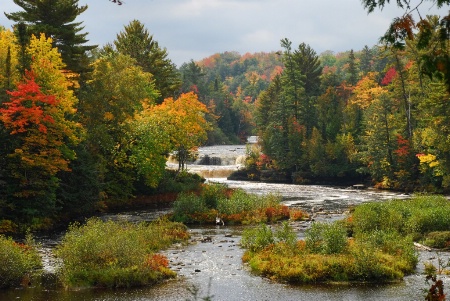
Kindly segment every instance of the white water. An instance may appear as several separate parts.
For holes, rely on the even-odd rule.
[[[194,299],[185,288],[194,285],[200,289],[202,298],[208,292],[213,295],[212,301],[309,300],[315,301],[340,300],[356,301],[360,300],[371,301],[391,300],[404,301],[424,299],[422,289],[427,287],[424,282],[423,263],[430,260],[437,266],[438,254],[434,252],[421,252],[417,273],[406,277],[399,284],[383,285],[372,284],[366,285],[318,285],[294,286],[277,283],[251,274],[241,261],[243,251],[239,246],[241,227],[226,226],[222,227],[197,227],[189,229],[194,240],[204,236],[210,236],[213,242],[193,244],[187,247],[178,246],[164,252],[171,261],[171,266],[179,275],[178,279],[164,283],[155,287],[120,290],[97,290],[87,289],[76,291],[67,291],[59,289],[51,289],[34,288],[23,290],[14,290],[0,291],[0,300],[32,300],[36,301],[53,300],[75,301],[84,300],[92,301],[97,300],[139,300],[143,301],[152,300],[174,301]],[[235,160],[235,164],[222,166],[203,166],[191,164],[187,167],[194,172],[210,173],[209,182],[223,183],[235,188],[242,188],[248,192],[260,194],[274,193],[283,196],[284,202],[291,206],[297,206],[308,211],[315,209],[335,213],[340,216],[353,205],[369,201],[380,201],[396,198],[408,198],[408,195],[369,189],[363,190],[336,187],[277,184],[270,184],[255,182],[227,181],[226,176],[214,177],[240,167]],[[164,214],[168,211],[141,210],[143,211],[124,212],[102,217],[108,219],[139,221],[153,220],[158,214]],[[205,154],[239,158],[235,154],[241,152],[245,153],[245,146],[220,146],[200,149]],[[50,238],[46,243],[46,251],[50,251],[59,238]],[[45,264],[50,272],[55,263],[50,260]],[[450,280],[443,275],[446,289],[450,286]],[[318,217],[323,219],[332,218],[332,214]],[[305,230],[298,228],[299,232]]]
[[[233,172],[243,167],[245,162],[246,150],[246,145],[221,145],[217,146],[208,146],[199,148],[197,159],[193,162],[187,163],[187,169],[189,172],[196,173],[205,178],[226,178]],[[178,169],[178,162],[171,156],[166,164],[169,169]],[[201,163],[209,160],[208,164],[203,164]]]

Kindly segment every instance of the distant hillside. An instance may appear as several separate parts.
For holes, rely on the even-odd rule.
[[[210,133],[209,144],[238,143],[247,136],[252,134],[253,128],[253,105],[258,95],[268,87],[272,78],[282,72],[281,56],[274,52],[269,53],[241,54],[235,52],[225,52],[208,57],[196,62],[192,61],[181,66],[180,70],[183,80],[183,92],[194,91],[199,95],[199,99],[207,105],[216,117],[210,119],[216,127],[214,132]]]
[[[237,143],[244,139],[251,134],[255,134],[254,125],[255,102],[260,94],[267,89],[275,76],[282,73],[283,69],[282,54],[278,52],[263,53],[247,53],[242,55],[234,51],[215,54],[196,62],[192,61],[184,64],[180,68],[183,81],[182,92],[194,91],[199,95],[199,99],[208,106],[215,116],[210,119],[216,128],[210,135],[208,144]],[[319,56],[324,75],[324,84],[331,85],[337,85],[348,78],[349,59],[350,51],[335,53],[331,51],[324,51]],[[362,50],[353,52],[358,69],[359,76],[370,71],[378,71],[382,75],[387,62],[376,55],[379,51],[377,47],[370,48],[366,47]],[[331,73],[334,78],[329,78]]]

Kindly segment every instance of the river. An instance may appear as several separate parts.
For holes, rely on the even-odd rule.
[[[423,274],[423,262],[430,261],[437,263],[438,258],[449,258],[447,253],[419,252],[420,261],[415,274],[405,277],[403,281],[395,284],[302,285],[296,286],[278,283],[253,275],[241,261],[243,251],[239,245],[242,226],[220,226],[190,227],[191,239],[188,246],[177,245],[163,252],[169,258],[171,268],[179,273],[177,279],[171,280],[154,287],[131,289],[110,290],[100,289],[82,289],[74,291],[68,291],[51,286],[0,291],[0,301],[31,300],[37,301],[52,300],[72,301],[91,300],[174,300],[200,300],[207,295],[212,295],[214,301],[281,300],[366,300],[424,300],[425,278]],[[296,206],[308,211],[317,213],[316,220],[330,220],[342,218],[351,206],[369,201],[380,201],[396,198],[408,198],[408,195],[370,189],[360,189],[318,186],[271,184],[252,182],[229,181],[222,177],[208,178],[208,181],[227,184],[231,187],[238,187],[257,194],[274,193],[282,195],[285,203],[291,206]],[[101,218],[108,219],[137,221],[154,219],[158,215],[166,213],[168,209],[159,211],[144,210],[105,215]],[[58,241],[58,236],[53,237],[37,237],[42,244],[42,252],[46,270],[50,274],[54,272],[55,262],[51,255],[51,250]],[[309,223],[292,224],[300,237]],[[196,299],[188,290],[193,287],[199,289],[199,297]],[[220,175],[227,168],[211,166],[208,174],[214,174],[214,169],[221,170]],[[201,243],[200,239],[206,236],[211,237],[211,242]],[[444,284],[449,288],[450,280],[443,275]],[[229,151],[232,147],[224,145],[223,149]],[[239,167],[232,164],[228,168],[235,169]],[[203,166],[197,170],[208,170]]]

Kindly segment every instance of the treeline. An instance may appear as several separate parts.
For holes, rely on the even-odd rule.
[[[77,1],[62,1],[50,11],[46,7],[48,1],[21,1],[21,6],[27,10],[6,15],[16,22],[12,30],[0,27],[0,232],[17,230],[18,224],[31,226],[32,229],[51,227],[54,220],[66,215],[82,215],[117,202],[127,201],[137,194],[155,191],[163,185],[167,189],[177,189],[172,174],[165,170],[167,156],[172,153],[178,156],[181,169],[192,149],[204,143],[211,126],[208,109],[193,92],[181,93],[180,74],[168,57],[166,49],[161,48],[140,22],[135,20],[129,23],[113,42],[100,48],[86,45],[86,33],[80,33],[83,27],[72,21],[88,7],[78,7]],[[190,181],[184,177],[181,181]]]
[[[81,23],[73,22],[88,6],[79,7],[77,0],[63,1],[49,12],[46,1],[22,0],[19,5],[26,10],[5,15],[16,23],[12,30],[0,27],[0,205],[1,229],[11,230],[18,221],[42,226],[61,213],[82,213],[118,201],[127,200],[139,193],[147,193],[160,187],[175,188],[164,167],[169,153],[177,154],[182,170],[192,151],[202,144],[241,143],[251,134],[259,136],[261,149],[251,153],[247,163],[253,171],[273,170],[291,182],[300,183],[369,179],[380,188],[448,192],[450,184],[449,99],[450,84],[446,19],[431,16],[421,21],[419,33],[404,35],[404,43],[399,47],[398,43],[335,54],[329,51],[319,55],[305,42],[294,48],[288,39],[281,40],[282,51],[241,55],[232,51],[213,55],[198,62],[190,61],[177,68],[140,21],[131,21],[110,44],[100,47],[89,45]]]
[[[429,16],[426,21],[430,46],[423,47],[420,37],[406,38],[403,45],[367,47],[358,52],[351,51],[335,55],[329,51],[318,56],[310,46],[303,43],[295,49],[287,38],[281,41],[284,68],[282,73],[274,78],[268,88],[257,98],[255,118],[261,149],[254,152],[248,162],[249,167],[256,171],[275,170],[285,179],[297,183],[326,182],[344,182],[370,179],[378,188],[417,191],[448,192],[450,187],[449,94],[445,61],[426,61],[434,52],[449,53],[448,43],[441,43],[439,38],[442,34],[444,24],[437,17]],[[438,68],[429,72],[430,66]]]
[[[213,126],[213,130],[208,135],[208,144],[232,144],[245,142],[247,137],[254,133],[254,104],[259,94],[268,87],[272,78],[282,70],[282,64],[280,55],[273,53],[240,54],[235,52],[226,52],[212,55],[198,62],[191,61],[180,66],[180,72],[182,79],[181,92],[191,91],[195,92],[199,98],[208,108],[215,118],[209,120]]]

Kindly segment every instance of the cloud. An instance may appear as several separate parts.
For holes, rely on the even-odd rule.
[[[119,32],[133,19],[141,21],[162,47],[167,48],[170,57],[178,66],[192,59],[197,60],[218,52],[237,51],[243,54],[247,52],[275,51],[280,49],[280,40],[288,37],[295,46],[303,42],[308,44],[319,53],[328,50],[339,52],[351,49],[360,50],[366,45],[373,46],[384,33],[393,17],[402,15],[403,11],[391,4],[385,7],[383,11],[378,10],[368,15],[359,0],[316,0],[312,1],[292,0],[126,0],[124,5],[119,6],[104,0],[80,0],[79,5],[89,4],[89,8],[76,21],[82,21],[91,43],[103,45],[114,40]],[[1,0],[2,4],[2,11],[11,12],[20,10],[11,0]],[[10,27],[11,23],[0,13],[0,24]],[[424,14],[435,13],[437,9],[423,9]],[[439,10],[444,13],[448,13],[448,5]]]

